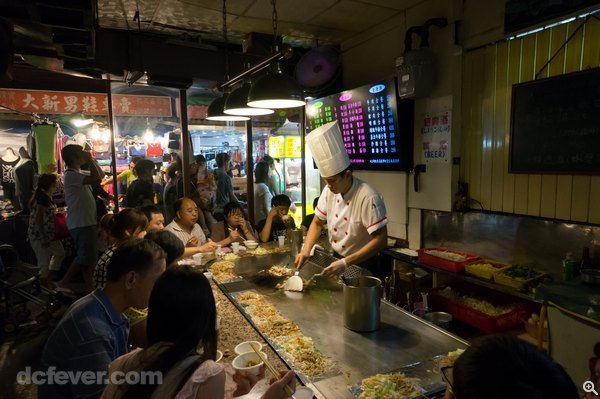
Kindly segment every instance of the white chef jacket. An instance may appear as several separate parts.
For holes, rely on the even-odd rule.
[[[370,186],[354,176],[351,188],[344,196],[332,193],[328,187],[324,187],[315,210],[315,214],[319,219],[327,222],[329,234],[329,240],[334,251],[344,256],[354,253],[366,245],[371,239],[372,233],[387,225],[386,209],[382,196]]]

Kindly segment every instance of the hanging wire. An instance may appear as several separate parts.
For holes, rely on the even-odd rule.
[[[276,7],[276,0],[271,0],[272,8],[272,18],[273,38],[273,47],[274,51],[277,51],[277,39],[278,17]]]
[[[227,19],[227,15],[226,0],[223,0],[222,17],[222,21],[223,25],[222,28],[224,45],[225,47],[224,52],[224,56],[225,74],[224,79],[225,81],[229,80],[229,69],[228,46],[228,42]]]

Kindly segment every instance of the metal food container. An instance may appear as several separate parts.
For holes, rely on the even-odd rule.
[[[380,319],[380,304],[381,280],[374,277],[359,277],[347,279],[348,284],[344,284],[343,288],[344,304],[344,326],[351,330],[361,332],[369,332],[379,329]]]

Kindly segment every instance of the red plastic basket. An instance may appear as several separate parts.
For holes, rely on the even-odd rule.
[[[424,248],[417,250],[419,263],[435,267],[452,272],[462,272],[465,268],[465,264],[471,262],[480,258],[480,256],[464,252],[443,248],[439,248],[435,247],[433,248]],[[436,250],[442,252],[458,254],[466,258],[462,261],[454,261],[427,253],[427,252],[432,250]]]
[[[525,306],[517,308],[505,314],[497,316],[488,315],[478,310],[469,307],[457,301],[444,297],[439,294],[439,289],[432,289],[429,296],[431,306],[435,309],[444,311],[452,314],[455,318],[464,322],[486,333],[495,333],[514,329],[522,327],[523,320],[527,320],[530,312]],[[494,295],[488,295],[487,299],[494,303],[503,304],[511,302],[500,296],[499,299],[494,300]],[[464,292],[457,288],[457,292]]]

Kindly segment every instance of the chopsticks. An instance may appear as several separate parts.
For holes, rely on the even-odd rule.
[[[259,357],[261,360],[266,366],[268,370],[272,373],[275,378],[279,379],[280,377],[279,373],[278,372],[275,368],[261,352],[257,348],[254,344],[255,343],[250,343],[250,345],[254,351]],[[295,399],[294,394],[293,396],[294,393],[291,388],[287,385],[285,385],[285,392],[293,399]]]

